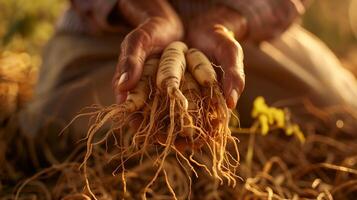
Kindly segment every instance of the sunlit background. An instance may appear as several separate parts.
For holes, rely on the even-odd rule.
[[[75,149],[67,148],[69,134],[64,134],[59,144],[57,138],[58,133],[50,134],[45,123],[44,138],[40,135],[33,140],[19,130],[18,123],[18,115],[31,99],[41,61],[42,48],[53,34],[56,22],[65,9],[70,0],[0,0],[0,199],[13,199],[5,197],[22,187],[16,187],[23,181],[30,186],[24,198],[37,198],[31,193],[37,190],[49,195],[65,191],[64,195],[73,191],[86,193],[77,165],[86,147],[79,143]],[[284,136],[275,134],[283,130],[272,130],[270,136],[261,136],[255,133],[258,126],[254,125],[250,128],[237,129],[240,120],[232,120],[233,127],[232,132],[245,132],[237,137],[241,142],[239,147],[241,158],[239,173],[243,181],[237,181],[237,194],[254,198],[251,194],[263,194],[272,195],[275,191],[282,199],[290,196],[297,200],[300,194],[310,198],[316,195],[317,199],[332,199],[329,195],[336,193],[336,199],[345,194],[355,198],[356,185],[357,147],[355,129],[356,113],[354,109],[336,107],[321,109],[306,100],[297,106],[297,113],[303,113],[304,117],[298,124],[290,122],[294,113],[284,108],[271,107],[260,97],[254,105],[253,113],[260,113],[255,116],[264,119],[259,126],[264,128],[266,134],[271,122],[284,124],[284,134],[295,134],[301,142],[297,142]],[[326,43],[340,59],[344,66],[349,69],[357,76],[357,0],[314,0],[307,12],[298,22]],[[120,194],[121,179],[114,179],[111,173],[103,173],[114,166],[95,164],[104,161],[93,157],[94,169],[93,183],[100,183],[100,188],[108,187],[108,192],[98,194]],[[203,174],[204,179],[196,180],[199,193],[203,190],[214,198],[216,181],[207,187],[203,186],[206,181],[217,180]],[[133,168],[133,173],[149,173],[140,180],[133,176],[138,181],[128,185],[142,184],[154,169],[146,170],[137,170]],[[51,144],[61,146],[72,154],[68,157],[55,147],[51,148]],[[44,176],[36,174],[32,185],[28,182],[30,173],[37,171]],[[234,194],[224,187],[220,187],[221,193]],[[52,163],[53,167],[42,170],[41,166]],[[96,153],[106,159],[114,155]],[[60,173],[49,171],[47,169],[59,170]],[[63,164],[57,165],[65,157]],[[67,163],[74,167],[67,168]],[[72,176],[77,179],[72,182]],[[184,170],[189,177],[188,171]],[[183,170],[183,165],[179,162]]]
[[[34,61],[35,65],[40,65],[40,57],[42,47],[53,33],[56,20],[65,8],[67,2],[63,0],[38,0],[34,1],[24,0],[0,0],[0,36],[1,40],[0,47],[0,51],[9,50],[19,52],[26,52],[30,54]],[[338,56],[346,67],[357,75],[357,0],[315,0],[303,18],[301,23],[309,30],[314,33],[328,45]]]

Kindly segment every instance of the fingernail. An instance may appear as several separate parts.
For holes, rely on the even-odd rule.
[[[229,108],[233,108],[231,109],[235,108],[236,104],[238,100],[239,95],[238,94],[237,90],[233,89],[230,94],[229,99],[227,103]]]
[[[122,74],[119,79],[117,86],[119,86],[128,80],[128,73],[126,72]]]

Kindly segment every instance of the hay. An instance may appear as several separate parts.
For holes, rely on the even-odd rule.
[[[354,122],[356,119],[352,110],[344,108],[316,109],[330,117],[326,123],[313,113],[309,113],[311,104],[307,104],[308,109],[301,109],[301,113],[307,113],[315,120],[304,123],[299,123],[307,136],[304,145],[296,137],[287,137],[278,130],[271,131],[268,135],[264,136],[258,132],[254,134],[238,134],[241,141],[239,145],[241,157],[240,167],[237,173],[242,179],[238,181],[236,187],[229,187],[210,175],[207,171],[196,165],[191,165],[196,169],[197,175],[193,172],[183,160],[173,153],[168,154],[163,170],[147,194],[147,199],[172,199],[172,189],[175,193],[177,199],[207,199],[303,199],[353,199],[356,193],[357,185],[357,136],[348,122]],[[28,172],[28,165],[24,168],[19,167],[18,163],[28,162],[28,145],[20,145],[28,142],[20,134],[6,141],[2,139],[2,143],[6,142],[6,156],[2,156],[1,181],[2,199],[14,199],[17,192],[19,199],[27,199],[31,198],[46,199],[50,196],[54,199],[92,199],[86,187],[85,179],[79,167],[85,154],[85,145],[79,145],[68,158],[61,164],[55,164],[47,169],[34,169]],[[141,199],[143,189],[151,179],[156,172],[157,166],[153,165],[157,157],[154,149],[149,153],[152,157],[143,159],[140,163],[140,154],[126,162],[125,184],[122,172],[112,173],[121,161],[120,159],[113,159],[108,150],[100,146],[96,146],[94,153],[88,161],[88,173],[92,192],[100,199]],[[200,154],[196,155],[195,160],[208,166],[212,165],[212,160],[204,148]],[[29,179],[29,175],[37,170],[38,174]],[[343,127],[335,121],[341,120],[343,115]],[[254,150],[252,155],[247,155],[250,147]],[[24,184],[21,190],[18,182]],[[317,122],[321,126],[311,126]],[[9,151],[17,148],[17,152]]]
[[[11,95],[4,95],[8,103],[6,119],[0,130],[0,199],[64,199],[69,200],[90,199],[94,196],[98,199],[142,199],[144,191],[147,199],[252,199],[353,199],[357,192],[357,157],[356,128],[357,114],[354,109],[345,107],[318,108],[306,100],[293,104],[282,105],[282,107],[299,108],[290,110],[291,120],[298,124],[306,137],[303,144],[297,137],[288,137],[284,128],[269,127],[269,132],[263,136],[260,126],[245,127],[238,129],[238,120],[231,121],[232,136],[239,137],[240,161],[239,169],[232,165],[229,171],[236,181],[236,185],[228,183],[227,179],[223,182],[217,177],[225,177],[219,170],[215,177],[213,169],[217,160],[212,159],[212,145],[201,145],[197,148],[186,148],[192,147],[192,143],[183,149],[179,148],[179,142],[173,143],[163,162],[157,163],[162,160],[160,152],[163,148],[155,136],[151,138],[145,151],[137,151],[143,144],[144,131],[139,131],[131,126],[121,127],[110,132],[99,133],[93,138],[91,154],[87,155],[87,147],[84,140],[66,156],[57,156],[58,152],[43,140],[31,139],[24,136],[19,131],[16,118],[17,104],[11,108],[11,102],[18,102],[18,96],[13,88],[2,91],[12,91]],[[138,126],[147,131],[146,122],[152,117],[158,122],[168,120],[163,117],[166,109],[158,109],[162,115],[142,117]],[[188,111],[195,116],[194,126],[200,127],[202,112],[210,109]],[[232,143],[226,145],[226,151],[236,157],[236,146]],[[99,120],[113,109],[112,107],[97,114],[101,115],[93,120]],[[165,98],[158,98],[159,105],[165,105]],[[125,124],[143,113],[132,115]],[[12,85],[5,82],[6,87],[11,88],[16,81],[11,81]],[[134,138],[139,146],[132,146]],[[82,164],[83,159],[86,159],[86,169]],[[227,153],[225,159],[233,159]],[[160,130],[156,125],[153,129]],[[183,137],[177,133],[177,138]],[[207,141],[213,141],[209,136]],[[162,171],[157,173],[160,166]],[[199,98],[201,102],[206,98]]]
[[[6,51],[1,53],[0,58],[0,122],[4,121],[21,108],[28,102],[29,102],[33,94],[33,88],[36,82],[37,78],[37,72],[36,68],[32,64],[31,57],[25,53],[17,53]]]

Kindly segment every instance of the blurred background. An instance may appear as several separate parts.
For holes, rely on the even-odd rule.
[[[32,58],[33,65],[40,66],[41,62],[41,49],[53,33],[56,21],[66,7],[66,0],[38,0],[34,1],[24,0],[0,0],[0,52],[7,50],[18,52],[27,52]],[[301,20],[302,25],[315,34],[327,44],[336,54],[340,58],[342,63],[357,76],[357,0],[315,0],[307,12]]]

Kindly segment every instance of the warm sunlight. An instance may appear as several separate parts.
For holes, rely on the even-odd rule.
[[[75,200],[114,200],[121,199],[180,200],[309,199],[332,200],[356,199],[357,192],[357,0],[149,0],[0,0],[0,200],[48,200],[52,199]]]

